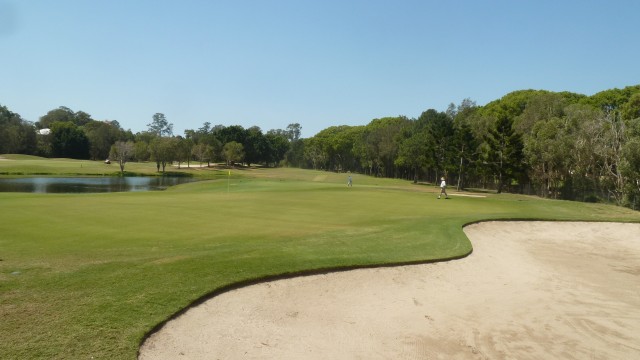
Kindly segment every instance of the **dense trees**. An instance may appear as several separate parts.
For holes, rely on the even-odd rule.
[[[302,138],[300,123],[291,123],[284,129],[272,129],[265,133],[258,127],[213,125],[207,121],[198,129],[185,131],[183,136],[173,136],[173,126],[163,113],[154,113],[146,131],[134,134],[121,128],[117,121],[97,121],[85,112],[62,107],[50,111],[34,123],[27,122],[4,106],[0,106],[0,153],[16,153],[98,159],[110,156],[117,162],[118,153],[111,152],[114,144],[127,144],[127,157],[139,161],[156,161],[158,171],[165,171],[168,164],[196,160],[208,164],[223,161],[233,165],[293,166],[327,170],[359,172],[379,176],[434,182],[442,175],[459,188],[486,188],[498,191],[516,191],[556,198],[586,201],[609,201],[634,208],[640,208],[640,85],[603,91],[591,96],[571,93],[536,90],[515,91],[481,107],[468,98],[458,105],[452,104],[443,112],[428,108],[416,120],[401,116],[376,119],[363,126],[331,126],[308,138]]]
[[[0,154],[5,153],[12,153],[35,154],[37,145],[35,128],[33,124],[25,121],[17,114],[12,112],[4,106],[0,106]]]
[[[51,148],[52,156],[57,157],[61,157],[81,159],[89,159],[89,141],[85,133],[71,121],[59,121],[51,124]]]
[[[521,139],[521,135],[515,132],[513,128],[513,121],[504,115],[497,119],[485,138],[485,142],[483,162],[491,169],[497,180],[497,192],[501,193],[505,183],[509,184],[519,176],[524,171],[523,156],[523,145]]]
[[[482,107],[467,98],[458,106],[450,105],[445,113],[430,109],[414,120],[403,117],[375,119],[366,126],[332,126],[303,141],[304,167],[342,171],[354,171],[376,175],[434,182],[440,176],[445,176],[451,184],[458,183],[458,187],[474,187],[523,192],[557,198],[586,201],[610,201],[637,209],[640,205],[640,85],[604,91],[590,97],[574,93],[530,90],[515,91]]]

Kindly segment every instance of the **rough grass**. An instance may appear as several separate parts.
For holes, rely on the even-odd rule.
[[[255,170],[235,170],[220,179],[187,184],[161,192],[90,194],[30,194],[0,193],[0,354],[3,359],[133,359],[145,334],[180,310],[217,290],[233,284],[283,274],[325,269],[427,261],[464,256],[471,251],[471,245],[461,230],[464,224],[489,219],[526,219],[616,221],[640,221],[640,214],[627,209],[603,205],[544,200],[512,195],[490,195],[485,198],[453,197],[449,200],[436,200],[436,187],[414,185],[407,182],[354,175],[354,188],[347,188],[345,174],[289,169],[259,169]]]

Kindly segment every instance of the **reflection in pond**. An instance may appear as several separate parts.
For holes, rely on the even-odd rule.
[[[159,190],[163,190],[171,186],[196,181],[196,179],[189,177],[178,177],[159,176],[155,177],[71,177],[67,178],[55,177],[30,177],[20,178],[0,179],[0,192],[19,192],[42,193],[91,193],[114,192],[127,192]]]

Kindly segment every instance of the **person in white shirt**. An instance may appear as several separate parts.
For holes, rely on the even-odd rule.
[[[448,199],[448,195],[446,192],[446,185],[445,178],[443,177],[441,177],[441,185],[440,183],[441,190],[440,194],[438,197],[439,200],[443,194],[445,195],[445,199]]]

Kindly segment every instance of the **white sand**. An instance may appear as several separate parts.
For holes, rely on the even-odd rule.
[[[640,359],[640,224],[610,224],[530,222],[490,222],[469,226],[464,230],[474,245],[474,253],[464,259],[441,263],[390,268],[359,270],[270,282],[224,293],[187,312],[150,337],[140,349],[140,359]]]

